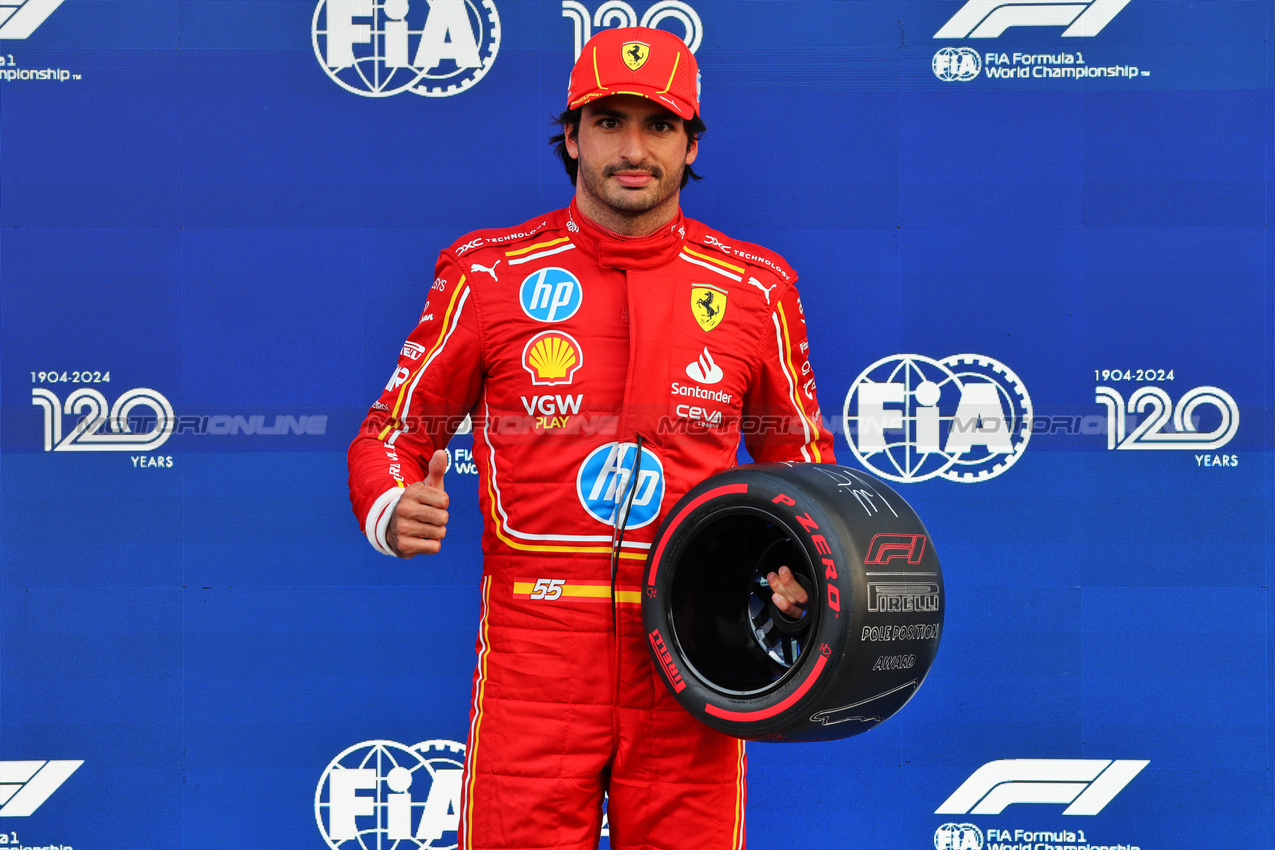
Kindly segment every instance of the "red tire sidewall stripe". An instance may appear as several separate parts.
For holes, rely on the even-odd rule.
[[[817,660],[811,672],[803,682],[800,687],[781,702],[768,708],[747,712],[739,712],[717,707],[711,703],[706,703],[705,708],[706,713],[728,720],[739,721],[762,720],[773,716],[784,711],[803,697],[826,667],[827,657],[821,654]]]
[[[705,502],[714,498],[727,494],[746,493],[750,487],[747,483],[720,486],[705,492],[685,506],[673,519],[662,535],[660,542],[651,559],[651,565],[647,580],[647,587],[654,586],[659,563],[666,545],[673,536],[676,529],[689,514]]]

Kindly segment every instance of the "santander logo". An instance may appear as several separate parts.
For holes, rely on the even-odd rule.
[[[686,367],[686,374],[695,381],[704,384],[715,384],[721,381],[724,376],[722,369],[715,363],[706,346],[697,361],[693,362]]]

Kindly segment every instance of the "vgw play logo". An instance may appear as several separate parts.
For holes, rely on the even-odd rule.
[[[471,88],[487,73],[497,56],[501,38],[500,18],[493,0],[319,0],[313,16],[312,41],[316,57],[330,78],[350,92],[367,97],[386,97],[408,91],[425,97],[449,97]]]
[[[358,848],[399,848],[403,850],[453,850],[457,847],[465,745],[450,740],[431,740],[408,746],[389,740],[371,740],[349,747],[331,762],[321,777],[315,795],[315,815],[320,833],[331,850],[354,850]]]

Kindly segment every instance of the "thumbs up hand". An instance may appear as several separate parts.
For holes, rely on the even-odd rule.
[[[445,537],[448,518],[447,508],[450,500],[444,489],[443,479],[447,466],[447,458],[444,450],[437,450],[430,459],[426,479],[411,485],[405,489],[390,520],[386,535],[387,544],[400,558],[409,558],[418,554],[435,554],[441,550],[441,540]]]
[[[443,491],[444,489],[443,480],[448,464],[446,453],[442,450],[438,450],[432,456],[428,465],[427,476],[424,482],[424,486]]]

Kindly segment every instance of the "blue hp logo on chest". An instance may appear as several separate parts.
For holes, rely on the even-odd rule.
[[[570,318],[578,311],[582,303],[582,287],[575,275],[563,268],[549,267],[534,272],[522,281],[519,292],[520,305],[527,315],[540,322],[557,322]]]
[[[636,443],[624,442],[600,446],[591,452],[581,465],[577,479],[577,491],[582,505],[593,518],[608,525],[622,524],[631,529],[647,525],[658,516],[665,490],[665,482],[661,461],[651,450],[642,446],[639,466]],[[627,523],[622,523],[626,506],[628,510]]]

